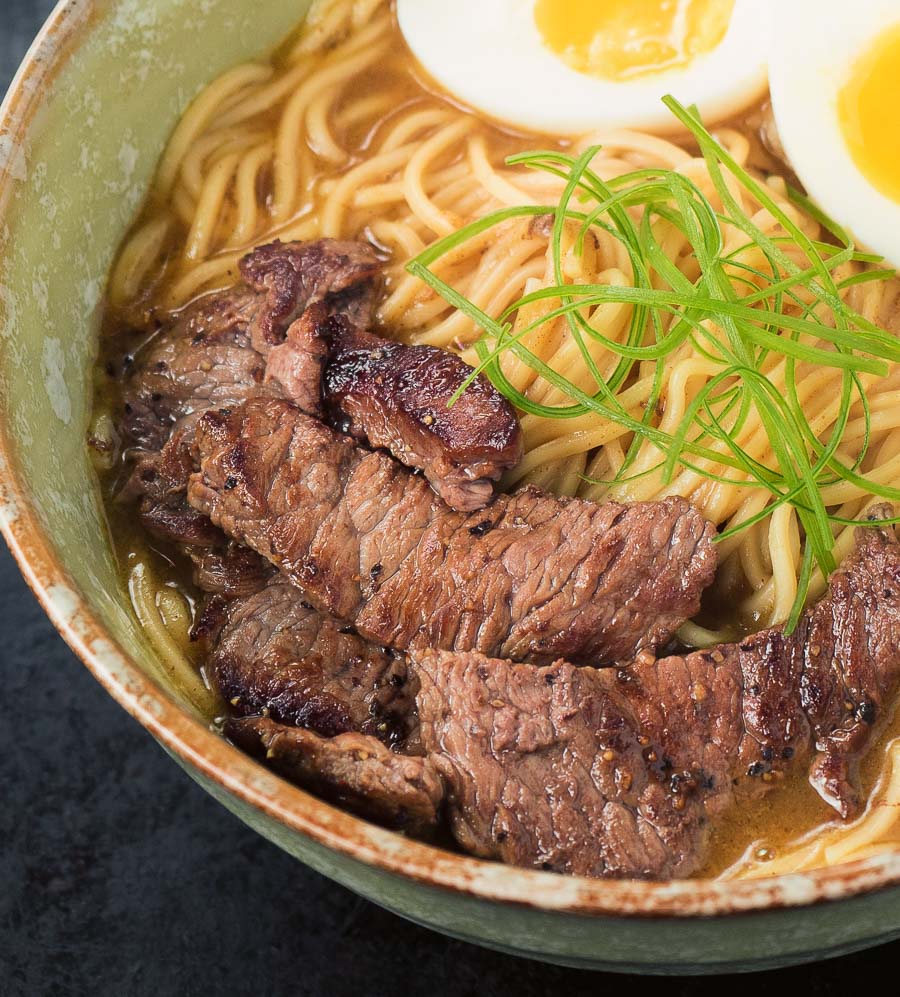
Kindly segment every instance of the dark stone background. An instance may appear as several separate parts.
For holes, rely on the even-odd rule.
[[[531,964],[442,938],[376,908],[308,870],[248,830],[196,787],[101,689],[60,640],[27,589],[5,547],[0,546],[0,880],[0,997],[30,995],[254,995],[304,994],[313,997],[420,997],[584,996],[621,985],[624,979]],[[894,979],[900,944],[825,964],[756,977],[764,987],[783,985],[803,994],[844,994],[884,973]],[[0,92],[4,89],[53,0],[0,0]],[[692,995],[721,993],[725,980],[652,981],[629,978],[629,991]]]

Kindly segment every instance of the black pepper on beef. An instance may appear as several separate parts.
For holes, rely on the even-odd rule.
[[[205,409],[232,406],[257,395],[286,396],[308,414],[330,420],[373,447],[384,447],[409,466],[420,469],[449,505],[470,511],[490,503],[494,483],[522,457],[522,435],[514,409],[481,375],[451,407],[447,406],[472,369],[451,352],[426,346],[406,346],[369,333],[382,267],[371,248],[361,243],[324,240],[308,243],[272,243],[250,252],[239,264],[244,284],[204,297],[174,317],[140,350],[125,379],[125,430],[130,439],[146,450],[159,451],[175,427],[186,428]]]
[[[353,812],[395,829],[425,835],[437,826],[444,787],[431,761],[425,757],[400,755],[392,751],[376,738],[356,733],[345,733],[333,738],[323,738],[308,730],[283,726],[263,717],[227,720],[224,733],[235,744],[288,779]]]
[[[302,317],[294,324],[302,325],[307,308],[321,318],[345,313],[370,322],[381,269],[372,249],[361,244],[322,240],[315,243],[262,246],[244,258],[240,266],[247,283],[200,298],[158,330],[125,368],[123,428],[128,439],[137,446],[132,452],[134,470],[122,496],[126,500],[138,500],[142,523],[155,536],[181,546],[186,551],[221,547],[222,535],[203,517],[187,505],[185,495],[191,464],[190,451],[196,419],[209,408],[236,405],[253,395],[281,395],[285,389],[277,380],[267,376],[266,352],[272,342],[282,342],[295,312]],[[305,388],[320,395],[321,370],[315,371]],[[215,583],[203,564],[197,567],[198,578]]]
[[[189,549],[208,549],[219,545],[223,540],[222,535],[206,517],[189,506],[186,497],[187,484],[194,464],[191,448],[193,437],[192,429],[176,429],[161,450],[136,453],[130,478],[119,497],[122,502],[137,501],[139,518],[144,528],[155,537]]]
[[[157,451],[166,443],[174,427],[187,417],[210,408],[238,404],[260,387],[265,373],[265,363],[250,344],[249,325],[258,307],[257,294],[239,288],[199,299],[157,332],[138,353],[128,368],[123,385],[124,407],[123,429],[130,440],[147,451]]]
[[[596,877],[668,878],[689,876],[704,862],[710,830],[725,810],[776,786],[790,766],[808,766],[813,785],[844,818],[859,813],[858,760],[872,742],[874,726],[896,689],[900,671],[900,550],[892,527],[860,529],[856,551],[833,577],[829,593],[803,616],[794,634],[768,629],[737,644],[612,669],[576,668],[565,662],[542,668],[466,654],[427,651],[410,655],[422,687],[417,699],[422,747],[445,781],[450,820],[456,838],[467,851],[516,864]]]
[[[307,243],[278,241],[258,247],[242,259],[239,266],[244,282],[259,295],[259,305],[250,327],[250,336],[255,349],[263,355],[284,341],[290,327],[309,307],[324,304],[328,314],[345,316],[355,326],[366,327],[371,323],[382,274],[382,267],[372,247],[365,243],[323,239]]]
[[[128,368],[124,384],[125,432],[139,446],[156,451],[166,442],[174,425],[209,408],[235,405],[256,393],[281,395],[283,389],[270,378],[266,381],[266,358],[272,347],[284,342],[291,324],[312,307],[321,320],[335,314],[351,315],[362,324],[370,323],[380,276],[380,264],[371,249],[363,244],[322,240],[310,243],[275,243],[257,248],[239,263],[244,284],[204,296],[177,314],[151,337]]]
[[[191,453],[192,427],[177,428],[160,452],[143,453],[137,458],[129,481],[119,497],[124,500],[137,500],[138,516],[142,526],[154,537],[166,541],[187,558],[193,567],[194,582],[201,591],[230,598],[247,595],[263,587],[272,572],[271,566],[250,549],[232,542],[205,516],[192,508],[186,498],[187,484],[194,465]]]
[[[253,548],[286,573],[319,609],[351,622],[369,640],[398,649],[429,646],[507,656],[517,660],[550,660],[562,656],[578,662],[614,662],[665,644],[680,625],[698,611],[701,591],[711,582],[716,564],[713,527],[683,499],[625,506],[556,498],[531,488],[497,499],[486,511],[468,515],[448,509],[422,480],[382,453],[370,453],[283,401],[257,399],[233,410],[206,413],[197,426],[196,450],[202,470],[190,480],[188,502],[235,540]]]
[[[212,405],[234,405],[254,395],[279,395],[287,389],[310,408],[322,407],[322,365],[297,370],[306,353],[293,347],[306,329],[312,344],[320,343],[323,324],[336,321],[347,335],[371,319],[381,268],[370,247],[326,240],[315,243],[264,246],[248,255],[240,265],[245,284],[201,298],[157,332],[126,370],[124,431],[133,443],[133,471],[122,498],[138,501],[140,521],[151,534],[177,547],[193,564],[195,584],[209,597],[193,631],[217,650],[211,657],[210,676],[223,696],[240,714],[267,711],[271,716],[327,734],[355,731],[373,734],[392,744],[407,737],[405,725],[411,702],[403,662],[353,635],[349,626],[311,609],[300,591],[272,574],[274,570],[250,549],[233,543],[205,516],[186,504],[186,487],[194,463],[191,453],[197,417]]]
[[[445,810],[460,844],[477,854],[514,863],[594,876],[662,878],[687,876],[703,863],[710,830],[725,810],[776,786],[790,766],[804,766],[818,792],[846,819],[860,812],[858,766],[895,691],[900,671],[900,552],[893,529],[877,525],[860,532],[856,551],[833,577],[828,595],[803,616],[794,634],[769,629],[740,643],[657,660],[653,655],[696,610],[716,565],[712,526],[683,500],[602,506],[526,490],[491,501],[494,481],[521,456],[521,434],[513,411],[482,377],[450,409],[447,403],[471,371],[447,351],[391,343],[369,333],[381,270],[371,248],[327,241],[260,247],[241,262],[242,285],[201,299],[159,330],[127,368],[123,429],[135,448],[126,497],[138,500],[142,524],[186,554],[207,600],[194,634],[206,643],[208,675],[237,715],[226,722],[227,736],[286,777],[367,817],[418,834],[431,834]],[[386,449],[432,485],[385,455],[359,446]]]
[[[472,511],[488,506],[493,496],[493,483],[521,460],[523,449],[522,434],[514,410],[482,374],[451,404],[455,394],[472,374],[471,368],[452,352],[429,346],[410,346],[386,341],[354,328],[337,316],[327,333],[332,344],[324,379],[326,404],[335,426],[374,447],[383,447],[408,466],[421,469],[434,489],[453,510]]]
[[[410,735],[416,685],[409,674],[405,659],[364,641],[342,622],[319,613],[303,600],[301,592],[284,577],[275,575],[262,590],[229,603],[205,664],[212,684],[239,717],[264,714],[285,725],[303,727],[328,737],[350,732],[369,734],[389,744],[404,743]]]

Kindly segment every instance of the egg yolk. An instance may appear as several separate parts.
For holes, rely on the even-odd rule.
[[[685,67],[697,56],[710,52],[721,43],[728,29],[735,0],[535,0],[535,22],[546,44],[576,70],[610,80],[617,81]]]
[[[884,194],[900,204],[900,95],[900,25],[882,36],[854,68],[851,77],[839,94],[838,109],[845,140],[857,166],[867,179]]]

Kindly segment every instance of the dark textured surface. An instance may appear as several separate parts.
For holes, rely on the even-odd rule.
[[[21,579],[9,554],[0,550],[0,874],[0,995],[113,995],[117,997],[299,994],[314,997],[506,997],[586,997],[620,985],[621,979],[534,965],[446,940],[377,909],[309,871],[249,831],[197,788],[99,687],[59,639]],[[821,965],[758,977],[764,988],[784,986],[804,994],[841,995],[877,978],[894,979],[900,944]],[[50,0],[0,0],[0,90],[4,87],[51,4]],[[735,984],[725,980],[628,981],[629,992],[715,995]]]

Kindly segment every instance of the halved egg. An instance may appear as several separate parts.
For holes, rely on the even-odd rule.
[[[679,127],[660,101],[669,92],[687,105],[696,104],[709,124],[738,113],[765,93],[770,32],[770,0],[452,0],[398,0],[399,25],[410,47],[429,74],[455,97],[500,121],[529,130],[562,135],[580,134],[603,127],[626,127],[664,133]]]
[[[780,11],[778,34],[773,45],[770,70],[773,108],[780,139],[791,165],[813,199],[863,245],[885,256],[895,265],[900,265],[900,3],[896,0],[857,0],[847,5],[822,4],[820,0],[787,0]]]

